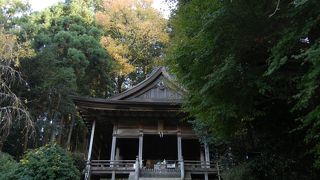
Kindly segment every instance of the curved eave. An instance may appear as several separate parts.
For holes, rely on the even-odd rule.
[[[113,100],[98,98],[90,98],[74,96],[71,96],[84,121],[88,128],[90,128],[91,124],[94,119],[101,123],[110,122],[114,119],[130,119],[135,120],[135,117],[145,118],[150,118],[152,119],[156,117],[168,118],[172,118],[176,119],[176,117],[185,116],[185,113],[181,111],[181,102],[143,102],[120,100]]]
[[[83,109],[87,109],[108,110],[116,110],[137,111],[180,111],[181,107],[181,103],[179,102],[153,102],[137,101],[115,100],[110,99],[94,98],[90,98],[74,96],[71,96],[74,102],[78,108]]]

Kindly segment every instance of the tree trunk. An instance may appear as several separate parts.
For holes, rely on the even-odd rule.
[[[56,125],[54,124],[57,124],[53,122],[52,127],[50,139],[50,142],[55,142],[56,140],[55,134],[56,130]]]
[[[73,128],[75,123],[75,119],[74,115],[71,115],[72,122],[71,123],[68,135],[68,137],[66,145],[68,151],[70,151],[71,144],[71,140]]]
[[[41,146],[47,145],[46,144],[49,142],[50,138],[49,140],[49,135],[51,131],[51,129],[49,125],[47,123],[44,128],[44,130],[43,134],[44,132],[43,139]]]
[[[1,152],[4,144],[5,138],[6,137],[2,136],[0,138],[0,152]]]
[[[24,138],[23,151],[26,151],[28,147],[29,134],[28,136],[29,133],[28,128],[25,133]]]
[[[61,98],[61,94],[58,94],[57,104],[55,109],[53,110],[52,117],[52,126],[51,130],[52,128],[51,135],[51,142],[54,142],[56,140],[56,136],[57,122],[56,123],[58,109],[59,109]]]
[[[63,115],[60,121],[60,129],[57,140],[57,143],[61,145],[62,146],[63,146],[62,141],[61,142],[63,135],[65,124],[65,118]]]

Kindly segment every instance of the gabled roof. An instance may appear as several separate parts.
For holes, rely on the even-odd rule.
[[[124,92],[107,99],[101,98],[96,98],[72,96],[72,98],[85,122],[88,123],[96,119],[103,122],[106,119],[122,118],[130,116],[131,118],[138,117],[149,118],[154,119],[155,117],[162,118],[173,118],[175,119],[179,116],[184,116],[184,114],[181,110],[182,97],[185,92],[185,90],[176,84],[173,78],[169,75],[164,67],[160,67],[152,72],[149,77],[140,83]]]
[[[167,72],[165,67],[160,67],[151,73],[149,77],[135,86],[121,93],[109,98],[109,100],[124,100],[128,101],[147,102],[181,102],[183,94],[185,93],[184,89],[177,85],[174,80]]]

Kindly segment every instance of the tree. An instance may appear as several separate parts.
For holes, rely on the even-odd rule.
[[[1,24],[0,25],[0,138],[0,150],[1,150],[6,139],[9,134],[12,127],[17,124],[21,125],[26,133],[29,129],[33,127],[33,123],[31,119],[28,111],[23,100],[16,93],[13,88],[14,86],[18,86],[22,84],[27,86],[27,82],[23,79],[19,71],[20,63],[21,58],[27,58],[33,56],[34,53],[31,48],[29,42],[20,42],[18,37],[13,33],[18,29],[14,27],[16,22],[20,18],[16,18],[17,14],[22,14],[28,9],[28,5],[20,1],[4,1],[0,3],[0,9],[1,13],[0,20]]]
[[[108,0],[102,2],[100,10],[96,13],[97,23],[104,29],[104,35],[101,41],[101,43],[109,53],[115,63],[113,72],[114,74],[114,79],[118,93],[123,91],[127,87],[137,83],[143,80],[157,62],[164,57],[164,48],[168,40],[168,29],[166,20],[154,9],[151,6],[152,1],[144,0],[120,0],[116,1]]]
[[[318,59],[319,23],[318,18],[319,10],[316,6],[317,2],[312,0],[291,2],[282,0],[268,1],[202,1],[198,0],[186,1],[181,0],[171,22],[173,27],[171,43],[168,58],[170,66],[189,92],[185,105],[186,109],[195,119],[196,124],[204,123],[206,129],[211,135],[213,140],[220,141],[232,148],[237,162],[248,161],[252,162],[246,167],[251,168],[252,176],[258,179],[284,178],[289,179],[317,179],[318,175],[310,162],[314,159],[309,153],[308,149],[312,149],[318,152],[317,140],[319,112],[319,73]],[[307,138],[308,143],[304,143]]]
[[[91,1],[85,1],[77,0],[64,3],[59,3],[39,12],[35,12],[25,18],[19,25],[20,29],[19,38],[24,39],[32,39],[31,44],[35,51],[36,55],[28,60],[21,63],[21,67],[22,73],[28,82],[30,91],[27,91],[21,88],[19,92],[28,98],[28,106],[32,116],[37,121],[36,132],[36,139],[32,146],[39,146],[44,145],[50,141],[56,141],[62,145],[69,146],[77,143],[69,142],[76,139],[79,142],[86,143],[82,139],[86,133],[86,128],[76,112],[72,101],[70,95],[80,95],[106,98],[114,90],[110,82],[111,61],[106,51],[100,44],[100,38],[102,33],[95,24]],[[71,141],[63,140],[70,137]]]
[[[24,0],[3,0],[1,1],[0,2],[0,13],[1,11],[0,18],[0,28],[3,30],[7,30],[11,29],[11,30],[15,29],[14,26],[15,25],[16,25],[21,18],[21,16],[24,16],[29,14],[30,10],[30,5]]]

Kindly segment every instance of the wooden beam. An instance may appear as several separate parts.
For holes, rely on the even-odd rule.
[[[206,168],[210,168],[210,160],[209,147],[207,142],[204,143],[205,154]],[[208,178],[208,174],[206,171],[205,176],[205,180],[206,180],[210,179]]]
[[[181,180],[185,179],[184,178],[184,172],[185,174],[184,165],[182,153],[182,142],[180,128],[178,127],[177,139],[178,153],[178,161],[180,165]]]
[[[205,155],[205,160],[208,165],[210,165],[210,160],[209,147],[207,142],[204,143]]]
[[[200,159],[202,166],[203,168],[204,166],[202,165],[205,165],[205,156],[202,148],[200,148]]]
[[[182,153],[182,142],[181,135],[179,132],[177,135],[177,140],[178,154],[178,160],[181,161],[183,160]]]
[[[116,133],[117,135],[117,122],[115,122],[114,125],[113,129],[112,144],[111,149],[110,160],[113,161],[115,160],[116,142],[117,138]]]
[[[116,139],[117,139],[116,135],[113,135],[112,140],[111,152],[110,156],[110,160],[113,161],[115,160],[115,156],[116,146]]]
[[[87,158],[87,165],[86,169],[85,180],[90,180],[91,177],[90,176],[91,172],[90,174],[90,164],[92,152],[93,143],[95,131],[96,121],[94,120],[92,124],[91,134],[90,139],[89,148]]]
[[[93,144],[95,131],[96,121],[94,120],[92,124],[91,136],[90,137],[89,149],[87,159],[87,161],[90,161],[91,159],[92,152],[92,148]]]
[[[140,134],[139,139],[139,155],[138,153],[139,160],[139,164],[141,168],[142,166],[142,162],[143,158],[142,160],[143,156],[143,134]]]

